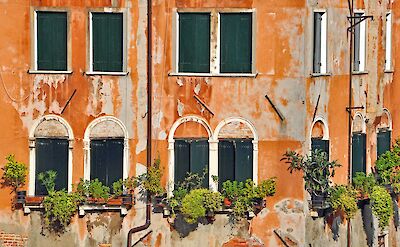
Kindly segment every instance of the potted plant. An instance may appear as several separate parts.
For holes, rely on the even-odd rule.
[[[107,186],[103,185],[101,181],[100,182],[97,178],[95,179],[90,181],[81,179],[77,186],[77,193],[86,198],[87,203],[92,204],[106,204],[108,200],[110,197],[110,188]]]
[[[224,198],[224,206],[227,208],[231,208],[232,206],[232,202],[236,200],[239,196],[243,194],[244,184],[243,182],[234,181],[226,180],[222,185],[222,194]]]
[[[16,201],[14,201],[18,204],[24,204],[25,202],[26,195],[26,191],[21,189],[25,183],[26,182],[27,168],[25,164],[20,162],[16,161],[14,155],[8,155],[6,158],[7,162],[3,168],[3,185],[9,186],[12,187],[12,188],[16,195]]]
[[[152,198],[155,202],[156,205],[160,204],[162,200],[167,197],[166,196],[165,189],[162,187],[161,182],[163,172],[161,167],[160,165],[161,161],[160,158],[157,158],[152,166],[148,168],[147,172],[141,175],[137,178],[137,181],[141,184],[142,188],[142,192],[146,192],[149,193]]]
[[[135,188],[139,187],[138,186],[138,179],[135,177],[129,177],[123,181],[123,184],[125,188],[125,190],[123,190],[122,198],[124,206],[125,205],[132,205],[133,201],[133,196]]]
[[[353,178],[353,185],[357,192],[358,192],[357,196],[359,201],[368,200],[369,200],[369,195],[372,191],[372,188],[377,184],[374,176],[372,173],[367,176],[364,172],[357,172]]]
[[[330,179],[334,177],[336,168],[342,166],[335,161],[330,162],[327,157],[326,153],[321,150],[315,150],[317,151],[312,151],[310,155],[303,156],[293,151],[289,151],[284,154],[284,158],[281,160],[286,160],[286,162],[289,166],[288,170],[292,173],[295,171],[303,171],[303,178],[305,182],[305,188],[311,196],[311,204],[313,209],[324,209],[330,206],[325,202],[328,195],[328,191],[330,187]]]
[[[351,187],[352,186],[336,185],[338,186],[331,187],[329,191],[329,195],[328,202],[329,204],[335,212],[343,212],[346,216],[349,219],[353,218],[358,209],[356,196],[358,192]]]
[[[400,188],[400,140],[396,140],[396,141],[391,150],[384,153],[384,154],[380,155],[375,164],[375,170],[377,178],[379,184],[383,185],[389,192],[390,194],[394,195],[395,193],[399,193],[398,189]]]
[[[372,188],[372,192],[370,195],[372,212],[378,219],[379,223],[379,227],[383,230],[389,225],[389,221],[391,217],[393,214],[393,203],[391,195],[389,193],[384,187],[380,186],[375,186]]]

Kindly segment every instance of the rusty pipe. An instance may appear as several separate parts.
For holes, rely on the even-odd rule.
[[[152,155],[152,0],[147,0],[147,23],[148,27],[147,36],[147,91],[148,89],[147,96],[147,140],[146,165],[148,170],[151,165]],[[145,230],[150,226],[151,222],[151,197],[149,193],[147,193],[146,200],[146,220],[144,225],[138,226],[133,228],[129,230],[127,238],[127,247],[132,247],[132,234]]]

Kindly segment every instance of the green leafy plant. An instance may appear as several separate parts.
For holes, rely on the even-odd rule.
[[[157,158],[152,166],[148,168],[147,173],[143,174],[142,175],[138,177],[138,182],[139,180],[143,187],[151,196],[154,196],[161,195],[165,193],[165,189],[162,187],[161,182],[162,174],[163,172],[160,166],[161,161],[160,158]]]
[[[222,185],[222,194],[223,196],[231,201],[232,201],[240,196],[244,194],[244,183],[242,182],[226,180]]]
[[[100,182],[97,178],[91,181],[90,180],[89,189],[89,196],[90,196],[96,199],[100,199],[101,198],[105,200],[108,200],[110,196],[110,188],[107,186],[103,185],[101,181]]]
[[[344,212],[348,218],[353,218],[358,209],[357,205],[357,201],[356,197],[357,193],[351,186],[337,185],[339,186],[332,187],[330,190],[330,196],[328,200],[328,202],[332,208],[336,211],[340,210]]]
[[[114,196],[117,197],[121,196],[123,194],[124,190],[124,180],[120,179],[116,181],[112,184],[112,191]]]
[[[185,221],[190,224],[196,223],[200,217],[205,217],[207,212],[213,213],[221,207],[222,203],[222,197],[219,192],[212,192],[207,189],[195,189],[191,191],[183,198],[181,211],[184,216]]]
[[[140,185],[139,184],[138,178],[134,177],[130,177],[126,178],[123,182],[123,184],[125,188],[129,193],[133,194],[135,189],[136,188]]]
[[[330,162],[325,152],[321,150],[315,150],[317,151],[312,151],[310,155],[303,156],[293,151],[289,151],[284,154],[284,158],[281,160],[286,160],[286,162],[289,166],[288,170],[292,173],[295,171],[302,171],[305,184],[305,189],[311,194],[318,196],[323,196],[327,193],[330,186],[330,178],[334,177],[336,168],[342,166],[335,161]]]
[[[389,221],[391,217],[393,214],[393,204],[391,196],[388,191],[384,188],[380,186],[374,186],[372,190],[372,192],[370,196],[371,202],[371,206],[373,214],[378,218],[380,228],[383,229],[389,225]]]
[[[16,161],[14,155],[8,155],[6,158],[7,162],[3,168],[2,168],[4,172],[3,175],[2,180],[3,178],[3,184],[7,186],[11,186],[15,192],[25,184],[26,180],[27,172],[27,168],[25,164],[20,162]]]
[[[57,172],[53,170],[48,170],[50,171],[43,172],[38,174],[38,179],[46,189],[48,193],[54,192],[55,190],[55,180],[57,176]]]
[[[396,140],[396,141],[391,150],[384,153],[384,154],[380,155],[376,162],[375,169],[378,176],[378,183],[385,185],[396,184],[400,183],[400,140]]]
[[[357,172],[354,177],[353,180],[353,185],[356,190],[359,191],[361,196],[364,197],[368,195],[372,192],[372,189],[377,183],[373,174],[372,173],[367,176],[364,172]]]

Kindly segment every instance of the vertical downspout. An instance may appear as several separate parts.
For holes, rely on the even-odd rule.
[[[148,170],[151,165],[152,157],[152,0],[147,0],[147,55],[147,116],[147,147],[146,166]],[[144,225],[138,226],[133,228],[128,232],[127,241],[127,247],[132,247],[132,234],[141,231],[146,230],[150,226],[151,222],[151,197],[149,193],[147,193],[146,200],[146,220]]]

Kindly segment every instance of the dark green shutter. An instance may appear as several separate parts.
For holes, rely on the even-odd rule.
[[[224,13],[220,14],[221,18],[220,32],[221,36],[221,46],[220,50],[221,56],[220,73],[252,73],[252,13]]]
[[[184,181],[185,178],[188,172],[190,172],[190,143],[186,140],[175,140],[174,147],[175,160],[174,177],[174,183],[177,184],[183,181]]]
[[[391,131],[389,130],[380,130],[377,135],[377,157],[378,157],[385,152],[390,150],[391,142]]]
[[[327,155],[327,156],[329,160],[329,140],[324,140],[320,138],[312,138],[312,145],[311,143],[312,151],[318,150],[316,149],[324,151]]]
[[[63,71],[67,70],[67,13],[63,12],[45,12],[40,11],[36,12],[37,16],[37,70],[50,70]]]
[[[92,37],[93,47],[93,71],[115,72],[119,72],[123,71],[123,13],[92,13],[92,25],[93,33]]]
[[[55,190],[68,189],[68,155],[69,143],[68,139],[60,139],[40,138],[36,138],[35,157],[35,165],[36,163],[35,172],[36,176],[35,187],[35,195],[46,195],[47,193],[45,188],[38,179],[38,174],[46,171],[53,170],[57,172],[57,176],[55,182]]]
[[[179,63],[178,67],[180,72],[206,73],[210,73],[210,14],[206,13],[179,13]]]
[[[252,140],[235,140],[235,180],[238,181],[245,181],[248,179],[253,179],[253,145]]]
[[[362,172],[366,173],[366,134],[360,133],[353,133],[352,140],[352,176],[354,177],[357,172]]]
[[[208,140],[193,140],[191,141],[190,150],[190,170],[192,173],[196,173],[200,175],[201,176],[206,168],[209,172],[209,145]],[[207,188],[209,187],[208,171],[204,180],[203,181],[203,187]]]
[[[219,140],[218,147],[218,171],[219,183],[219,188],[222,188],[222,183],[228,180],[234,181],[235,177],[235,155],[234,144],[232,140]]]
[[[353,60],[354,58],[353,65],[354,63],[353,71],[359,71],[360,67],[360,50],[361,46],[360,41],[360,31],[361,23],[360,23],[354,27],[354,43]],[[363,14],[357,13],[354,15],[359,18],[354,19],[355,24],[356,23],[360,21]]]
[[[314,43],[313,62],[313,72],[316,73],[320,73],[321,71],[321,27],[322,17],[323,13],[316,12],[315,14],[314,12]]]
[[[91,180],[96,178],[100,181],[105,185],[111,188],[113,183],[123,177],[123,159],[124,139],[109,139],[97,139],[91,140],[90,165],[91,165],[90,170],[91,171],[90,176]]]

